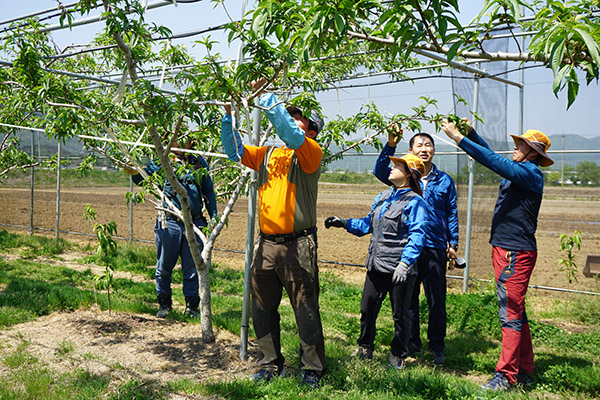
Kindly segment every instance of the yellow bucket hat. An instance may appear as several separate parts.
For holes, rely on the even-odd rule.
[[[554,162],[545,152],[550,148],[551,142],[549,138],[539,130],[528,129],[524,134],[519,136],[515,135],[510,135],[513,139],[516,144],[519,139],[523,140],[534,150],[542,157],[539,162],[539,165],[545,167],[554,164]]]

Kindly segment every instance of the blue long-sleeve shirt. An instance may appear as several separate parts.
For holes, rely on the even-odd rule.
[[[509,250],[515,250],[530,251],[537,250],[535,235],[539,210],[541,205],[544,181],[543,173],[536,163],[530,161],[518,162],[507,159],[493,151],[474,129],[468,135],[460,141],[459,147],[481,164],[494,171],[504,178],[500,185],[492,221],[490,244]]]
[[[400,260],[409,266],[415,264],[421,252],[428,222],[428,216],[429,212],[427,204],[421,197],[417,195],[409,201],[403,209],[401,218],[407,228],[407,241],[402,252]],[[389,217],[388,213],[392,204],[400,199],[412,190],[410,189],[402,189],[390,188],[389,196],[382,205],[380,201],[384,195],[388,194],[386,190],[376,197],[371,209],[371,213],[363,218],[356,218],[347,219],[346,224],[346,231],[360,237],[372,232],[372,241],[385,236],[385,231],[383,235],[379,232],[373,232],[373,218],[381,219]],[[387,266],[387,272],[393,272],[397,264]],[[385,224],[378,224],[381,229],[385,229]]]
[[[178,180],[187,191],[192,217],[195,220],[202,217],[202,212],[203,204],[205,204],[210,218],[217,217],[217,203],[212,180],[208,174],[209,167],[206,161],[203,157],[193,155],[186,157],[186,161],[192,168],[197,169],[204,168],[207,172],[201,177],[199,186],[195,181],[191,173],[184,176],[178,176]],[[179,197],[166,178],[164,182],[163,190],[176,207],[181,208],[181,203]],[[150,175],[162,169],[158,161],[152,161],[143,169]],[[140,173],[132,176],[133,182],[139,185],[143,179]]]
[[[432,212],[427,234],[424,239],[424,246],[429,248],[446,249],[448,244],[457,245],[459,240],[459,227],[456,189],[452,177],[443,171],[439,170],[434,164],[430,173],[430,179],[424,189],[423,193],[423,197],[430,208]],[[389,176],[391,169],[389,156],[395,155],[395,148],[386,144],[380,154],[375,164],[373,174],[382,182],[389,186],[392,186]]]
[[[278,104],[278,99],[273,93],[266,93],[261,96],[259,100],[259,104],[266,109],[265,113],[273,126],[276,133],[289,149],[298,150],[305,141],[305,133],[296,123],[283,104]],[[221,135],[221,139],[225,152],[230,160],[235,161],[240,161],[243,157],[245,151],[243,142],[237,130],[232,128],[232,119],[230,115],[225,114],[222,120]]]

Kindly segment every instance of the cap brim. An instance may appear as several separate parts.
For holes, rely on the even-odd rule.
[[[295,106],[290,106],[286,107],[286,109],[290,115],[292,115],[298,113],[302,114],[302,110],[299,108]]]
[[[411,174],[411,179],[413,184],[412,187],[413,190],[420,195],[422,195],[422,191],[420,185],[420,180],[421,176],[420,172],[414,169],[409,167],[406,161],[400,157],[388,156],[392,162],[397,163],[397,162],[401,162],[406,165],[409,170]]]

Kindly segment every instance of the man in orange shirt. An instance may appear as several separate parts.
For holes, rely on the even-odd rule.
[[[259,369],[252,379],[267,381],[273,377],[282,374],[284,370],[284,358],[281,352],[279,315],[278,308],[285,288],[295,313],[300,339],[300,348],[302,384],[312,388],[317,388],[324,369],[324,341],[318,303],[319,288],[317,258],[316,214],[317,188],[323,151],[314,139],[323,127],[324,122],[317,112],[313,111],[310,118],[306,118],[297,107],[284,107],[272,93],[262,93],[259,101],[280,139],[286,144],[282,147],[244,145],[237,130],[233,130],[230,109],[226,108],[227,114],[223,117],[221,138],[225,151],[230,159],[258,171],[258,188],[260,234],[257,240],[250,278],[252,301],[253,325],[263,357],[258,363]],[[252,84],[255,91],[264,86],[266,80],[260,79]]]

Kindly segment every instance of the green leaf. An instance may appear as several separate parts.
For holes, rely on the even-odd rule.
[[[593,60],[596,65],[600,65],[600,55],[598,43],[594,39],[590,34],[590,33],[585,30],[581,28],[574,28],[575,31],[578,32],[581,37],[585,43],[590,54]]]
[[[514,22],[519,20],[520,12],[520,5],[518,0],[509,0],[508,3],[509,3],[509,7],[510,13],[513,18]]]
[[[346,25],[344,20],[340,14],[336,14],[335,17],[335,23],[336,29],[338,34],[343,33],[345,29],[345,25]]]
[[[577,93],[579,93],[579,83],[576,81],[569,81],[567,93],[568,102],[567,105],[567,111],[575,101],[576,96],[577,98]]]
[[[550,54],[550,65],[553,71],[556,73],[560,66],[564,57],[565,49],[565,45],[566,41],[564,37],[562,39],[555,43]]]
[[[555,74],[555,78],[553,84],[553,91],[556,97],[558,97],[558,92],[565,86],[562,82],[565,75],[568,71],[568,70],[572,68],[570,65],[565,65]]]
[[[575,100],[577,96],[579,88],[579,85],[577,77],[575,70],[571,70],[570,78],[568,81],[568,101],[567,110],[568,110]]]
[[[439,33],[443,41],[444,40],[445,41],[447,29],[447,19],[442,16],[441,15],[438,19],[438,25]]]
[[[456,55],[456,54],[460,48],[460,47],[462,43],[459,41],[458,41],[451,46],[447,53],[447,61],[450,62]]]
[[[252,31],[254,31],[257,35],[258,36],[262,36],[264,32],[265,26],[267,19],[267,14],[265,13],[259,13],[255,18],[252,24]]]

